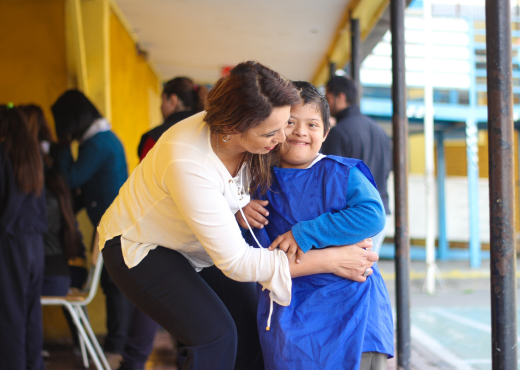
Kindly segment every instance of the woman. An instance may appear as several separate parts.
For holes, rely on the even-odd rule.
[[[104,215],[99,227],[100,243],[107,268],[117,285],[134,304],[187,346],[180,351],[187,356],[183,369],[233,369],[237,347],[237,331],[241,330],[239,322],[236,328],[229,311],[211,288],[196,271],[215,265],[228,277],[234,280],[248,282],[258,281],[271,292],[272,299],[281,305],[289,305],[291,296],[291,277],[330,271],[342,276],[362,278],[364,271],[378,258],[371,252],[356,247],[334,248],[306,253],[299,264],[290,262],[283,252],[252,248],[245,243],[233,214],[249,202],[249,194],[258,190],[265,191],[270,181],[270,166],[279,153],[277,144],[285,140],[284,129],[289,118],[290,106],[299,102],[298,93],[289,81],[282,79],[279,74],[256,62],[245,62],[236,66],[228,77],[218,81],[208,96],[207,112],[197,114],[177,124],[165,133],[123,186],[117,198]],[[348,270],[345,266],[354,264],[357,268]]]
[[[44,250],[42,234],[47,230],[42,160],[36,139],[29,133],[25,119],[17,107],[0,105],[0,282],[0,369],[43,369],[44,365],[41,353],[42,345],[42,320],[40,299],[44,268]]]
[[[54,164],[54,159],[51,155],[51,147],[56,145],[41,108],[33,104],[20,106],[20,108],[27,120],[28,127],[32,136],[36,138],[44,157],[44,180],[48,230],[44,235],[45,257],[44,279],[42,289],[42,295],[51,296],[65,296],[71,287],[81,288],[86,278],[86,266],[82,237],[75,219],[70,191],[63,178]]]
[[[207,89],[203,86],[195,85],[192,80],[186,77],[177,77],[164,84],[162,95],[161,113],[165,122],[144,134],[141,139],[138,149],[138,157],[142,160],[159,139],[162,134],[175,124],[203,110],[203,101],[207,93]]]
[[[70,189],[80,188],[81,192],[81,200],[93,225],[97,226],[103,214],[117,195],[121,186],[127,178],[127,167],[123,146],[111,129],[111,125],[99,112],[86,96],[77,90],[69,90],[60,96],[52,107],[56,125],[56,132],[60,143],[68,143],[74,140],[80,142],[77,160],[73,160],[70,147],[65,145],[59,157],[59,167]],[[104,345],[106,356],[111,366],[117,368],[122,360],[128,368],[144,368],[144,364],[152,348],[156,324],[134,307],[116,286],[104,268],[101,277],[101,285],[106,296],[107,320],[107,334]],[[139,327],[139,333],[134,329]]]

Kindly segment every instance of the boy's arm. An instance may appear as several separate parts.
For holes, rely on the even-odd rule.
[[[320,248],[336,245],[352,245],[362,240],[373,236],[384,229],[386,219],[384,207],[377,189],[372,184],[357,167],[351,167],[347,189],[347,207],[336,213],[326,213],[312,220],[298,223],[292,227],[292,233],[301,250],[305,253],[313,247]]]

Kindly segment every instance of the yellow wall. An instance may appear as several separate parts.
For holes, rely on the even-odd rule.
[[[50,106],[67,87],[65,35],[64,0],[26,0],[22,1],[0,1],[0,69],[1,73],[0,84],[0,105],[11,101],[16,104],[27,103],[34,103],[39,105],[43,108],[49,122],[53,125]]]
[[[159,79],[145,59],[137,54],[135,43],[126,30],[116,15],[112,12],[110,16],[110,65],[111,85],[112,119],[113,129],[124,144],[128,163],[129,171],[133,170],[138,163],[137,149],[141,135],[153,126],[160,124],[160,116],[155,116],[156,122],[151,122],[152,110],[160,114],[159,97],[161,92]]]
[[[66,89],[78,87],[78,62],[70,58],[76,54],[77,36],[72,32],[69,0],[25,0],[21,1],[5,1],[0,3],[0,72],[0,104],[11,102],[16,104],[35,103],[42,107],[52,127],[53,121],[50,106]],[[141,134],[160,123],[160,92],[159,79],[145,59],[136,54],[134,43],[128,32],[111,11],[109,28],[100,21],[107,12],[108,1],[97,0],[80,3],[85,34],[86,54],[86,74],[89,80],[91,94],[86,93],[104,114],[111,116],[114,130],[124,144],[130,171],[138,162],[136,151]],[[68,341],[70,337],[61,309],[57,307],[43,307],[44,335],[47,340]],[[104,296],[100,288],[94,302],[89,306],[90,318],[95,333],[106,333]],[[93,229],[84,211],[77,216],[86,244],[89,248]],[[105,35],[110,47],[103,42]]]

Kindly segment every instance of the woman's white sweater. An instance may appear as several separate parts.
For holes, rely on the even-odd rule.
[[[249,195],[241,193],[241,179],[245,179],[247,170],[244,166],[238,176],[233,178],[211,147],[209,126],[203,121],[205,111],[178,123],[163,134],[154,147],[136,168],[121,189],[117,197],[104,215],[98,228],[100,239],[100,249],[104,247],[106,241],[120,235],[124,260],[129,268],[135,267],[148,253],[159,245],[177,251],[187,258],[197,271],[214,264],[229,277],[238,281],[257,281],[271,291],[273,300],[282,305],[289,305],[291,296],[291,280],[288,261],[284,252],[250,247],[243,238],[234,214],[249,202]]]

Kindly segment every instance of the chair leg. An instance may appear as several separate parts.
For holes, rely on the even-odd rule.
[[[82,356],[85,367],[85,368],[89,368],[88,357],[82,337],[78,337],[80,338],[80,343]],[[88,318],[87,306],[81,306],[86,314],[87,318]]]
[[[88,355],[86,351],[85,344],[85,343],[82,336],[79,336],[79,341],[82,358],[84,367],[87,369],[89,368],[89,364]]]
[[[80,335],[83,339],[89,353],[95,365],[98,370],[105,370],[101,364],[97,355],[84,329],[82,325],[79,317],[76,310],[72,306],[68,301],[65,305],[66,309],[67,308],[71,315]]]
[[[81,307],[76,306],[77,311],[82,322],[87,332],[91,339],[91,342],[98,353],[101,361],[106,368],[106,370],[111,370],[110,365],[109,365],[104,353],[100,346],[87,318],[84,311],[83,311]]]

